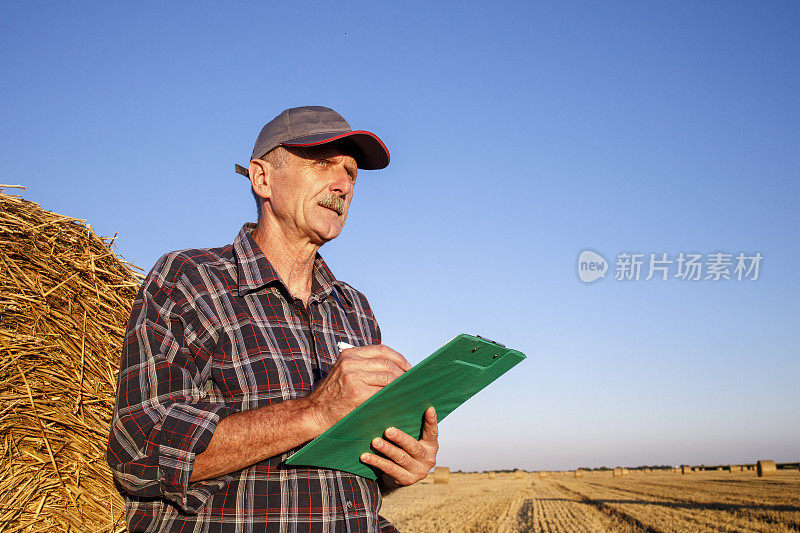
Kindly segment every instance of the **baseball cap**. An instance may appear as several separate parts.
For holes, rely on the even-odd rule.
[[[386,147],[376,134],[363,130],[353,130],[347,121],[332,109],[320,106],[303,106],[286,109],[264,126],[256,140],[251,159],[259,159],[277,146],[292,147],[306,147],[330,144],[346,149],[356,160],[358,168],[367,170],[382,169],[389,164],[390,156]],[[236,173],[249,177],[248,169],[237,164],[235,168]]]

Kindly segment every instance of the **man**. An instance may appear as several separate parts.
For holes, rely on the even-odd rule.
[[[107,457],[125,501],[130,531],[391,531],[395,529],[379,515],[381,495],[377,482],[340,471],[289,467],[283,462],[292,452],[327,429],[411,366],[400,353],[380,344],[380,331],[365,296],[334,276],[316,251],[343,230],[359,169],[380,169],[389,164],[389,153],[378,137],[367,131],[355,131],[333,110],[319,106],[287,109],[266,125],[258,136],[248,169],[237,166],[237,171],[249,177],[259,208],[258,225],[245,224],[231,246],[171,252],[161,258],[146,278],[135,300],[123,345],[117,397]],[[416,483],[433,467],[438,449],[436,415],[432,408],[425,412],[422,438],[418,440],[392,427],[372,443],[377,453],[363,455],[360,460],[382,471],[386,488]],[[337,352],[338,341],[357,346]]]

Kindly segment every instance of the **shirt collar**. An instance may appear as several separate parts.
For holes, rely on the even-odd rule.
[[[237,265],[238,289],[239,296],[243,296],[249,292],[259,289],[267,285],[277,284],[285,289],[288,295],[288,290],[276,271],[251,235],[257,225],[250,222],[244,224],[234,240],[233,249]],[[313,269],[311,295],[310,300],[322,300],[329,296],[335,287],[339,287],[339,292],[344,296],[346,292],[341,291],[341,284],[335,277],[319,254],[317,253]]]

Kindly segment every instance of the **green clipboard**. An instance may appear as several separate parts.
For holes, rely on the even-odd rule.
[[[375,480],[381,471],[359,461],[361,453],[372,452],[371,440],[382,435],[386,428],[395,427],[419,439],[422,435],[424,411],[434,405],[439,422],[460,405],[524,359],[524,354],[483,338],[462,333],[378,392],[322,434],[307,444],[284,462],[289,466],[310,466],[340,470]]]

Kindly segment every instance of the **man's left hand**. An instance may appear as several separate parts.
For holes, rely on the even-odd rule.
[[[422,439],[418,440],[399,429],[390,427],[384,433],[384,438],[375,438],[372,442],[372,446],[385,457],[370,453],[361,454],[361,460],[366,464],[377,468],[381,470],[398,485],[411,485],[425,478],[431,469],[435,466],[438,449],[438,429],[436,411],[431,407],[425,411]]]

